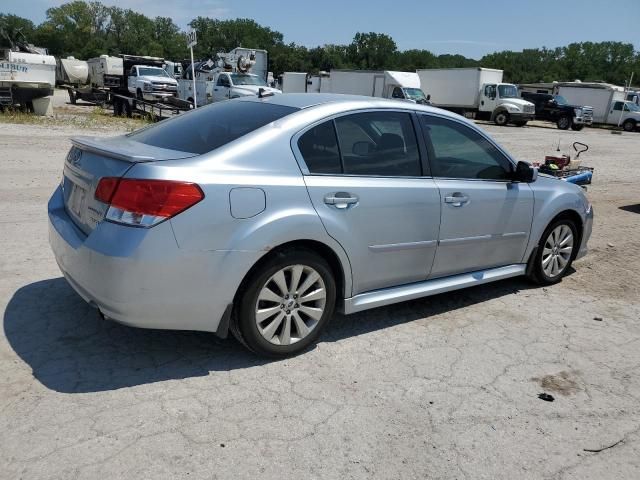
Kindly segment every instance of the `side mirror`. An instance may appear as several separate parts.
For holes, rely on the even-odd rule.
[[[428,102],[429,101],[431,100],[431,96],[429,93],[426,98]]]
[[[353,144],[352,151],[354,155],[362,156],[366,156],[373,152],[375,148],[373,144],[367,141],[358,141]]]
[[[538,168],[534,167],[528,163],[520,160],[517,164],[515,172],[513,174],[513,180],[517,182],[527,183],[531,183],[536,181],[538,173]]]

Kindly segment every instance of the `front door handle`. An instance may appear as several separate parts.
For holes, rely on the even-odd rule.
[[[345,209],[352,205],[356,204],[359,200],[358,196],[345,192],[336,192],[336,193],[328,195],[324,197],[324,203],[328,205],[332,205],[339,209]]]
[[[449,196],[444,197],[444,202],[450,204],[455,207],[460,207],[469,202],[469,197],[461,193],[457,192]]]

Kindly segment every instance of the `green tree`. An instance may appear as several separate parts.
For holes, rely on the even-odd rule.
[[[394,40],[388,35],[371,32],[367,33],[363,33],[357,32],[347,51],[350,61],[358,68],[374,70],[384,69],[387,66],[392,64],[397,51],[397,46]]]
[[[35,25],[31,20],[10,14],[4,14],[0,13],[0,47],[11,47],[13,42],[18,41],[26,41],[30,43],[34,41],[33,36],[35,29]]]

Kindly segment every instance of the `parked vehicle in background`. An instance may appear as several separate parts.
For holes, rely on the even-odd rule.
[[[295,72],[286,72],[282,78],[283,93],[329,93],[359,95],[410,101],[414,103],[427,104],[428,100],[420,88],[420,80],[416,72],[352,70],[332,70],[328,73],[323,71],[318,75],[311,75]],[[302,79],[304,74],[306,80]]]
[[[196,81],[197,106],[202,106],[214,102],[248,96],[257,96],[261,93],[280,94],[280,90],[270,87],[267,82],[268,74],[268,56],[265,50],[246,49],[238,47],[227,53],[218,53],[215,60],[199,61],[194,66]],[[178,98],[193,103],[194,98],[192,70],[190,66],[184,70],[183,77],[178,80]]]
[[[56,65],[55,58],[47,53],[46,49],[27,44],[27,42],[12,42],[12,47],[0,50],[0,107],[19,106],[27,110],[42,114],[48,113],[51,107],[50,99],[44,99],[51,96],[56,82]]]
[[[49,239],[58,265],[73,288],[107,317],[137,327],[212,331],[225,338],[228,330],[253,351],[270,357],[296,354],[316,341],[337,308],[347,314],[398,302],[526,274],[542,285],[559,282],[574,260],[586,254],[593,221],[592,207],[580,186],[541,175],[529,163],[518,162],[473,123],[445,111],[411,103],[345,95],[291,94],[215,103],[121,137],[75,137],[64,166],[63,179],[48,203]]]
[[[503,82],[503,70],[480,68],[451,68],[449,69],[426,69],[417,71],[419,77],[422,90],[429,95],[433,105],[466,116],[470,116],[477,119],[494,121],[498,125],[505,125],[511,123],[517,126],[523,126],[536,115],[534,104],[519,97],[517,86]]]
[[[535,105],[535,119],[540,120],[549,121],[555,123],[559,129],[566,130],[570,128],[575,131],[579,131],[583,129],[585,125],[591,125],[593,118],[593,109],[590,107],[571,105],[561,95],[553,95],[542,93],[521,92],[521,97]]]
[[[603,83],[571,82],[560,82],[555,85],[555,94],[562,95],[569,102],[575,104],[590,105],[593,109],[593,124],[620,125],[627,131],[634,131],[640,123],[640,108],[635,102],[626,100],[626,92],[624,87]]]
[[[182,78],[183,74],[183,67],[180,62],[176,62],[165,60],[163,67],[168,75],[176,79]]]
[[[66,58],[60,58],[56,60],[56,85],[81,86],[87,85],[89,78],[89,67],[87,61],[75,59],[72,55]]]
[[[129,69],[127,77],[127,85],[129,93],[135,96],[138,100],[156,101],[171,97],[177,96],[177,91],[178,83],[175,78],[171,77],[164,68],[156,66],[138,65],[134,65]]]
[[[90,86],[103,89],[111,89],[109,88],[120,89],[123,85],[123,78],[124,74],[123,59],[119,57],[104,55],[97,57],[88,59],[87,62],[89,71],[88,76],[88,82]]]

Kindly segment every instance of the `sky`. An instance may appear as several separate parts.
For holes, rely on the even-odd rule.
[[[286,41],[311,47],[328,43],[349,44],[356,32],[375,32],[388,34],[395,40],[400,50],[413,49],[427,49],[437,54],[450,53],[477,59],[494,51],[563,46],[573,42],[614,40],[633,44],[640,51],[640,0],[436,0],[392,1],[370,0],[260,0],[101,0],[103,4],[130,8],[151,17],[168,16],[184,29],[195,16],[206,16],[221,19],[250,18],[283,34]],[[37,24],[45,20],[47,8],[65,3],[59,0],[0,0],[0,13],[10,13],[31,19]]]

